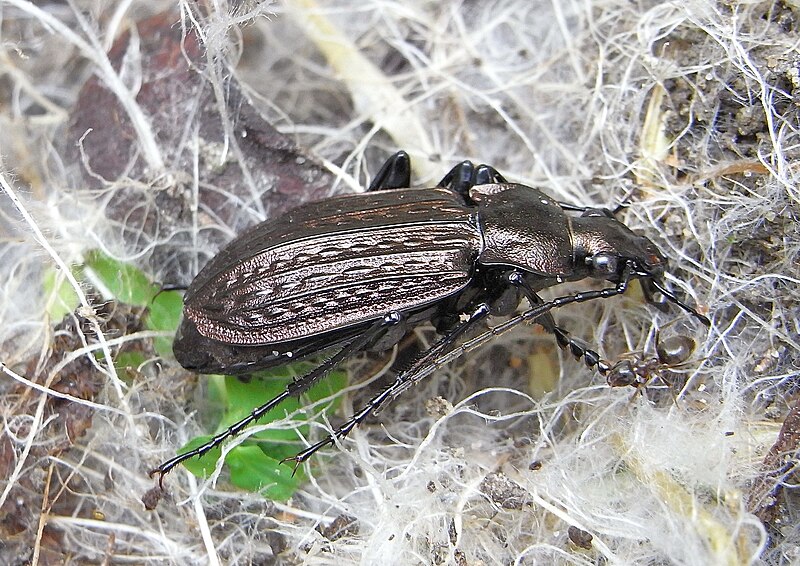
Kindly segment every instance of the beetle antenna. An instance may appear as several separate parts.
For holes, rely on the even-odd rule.
[[[611,211],[612,215],[616,216],[618,213],[627,208],[628,208],[629,204],[624,200],[623,200]]]
[[[711,324],[709,319],[690,306],[680,300],[660,282],[655,277],[651,277],[649,280],[656,289],[669,300],[696,318],[706,326],[710,326]]]

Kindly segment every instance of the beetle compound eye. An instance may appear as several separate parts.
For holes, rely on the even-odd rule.
[[[618,259],[616,256],[609,253],[597,253],[591,257],[591,269],[597,274],[614,275],[618,273],[619,264]]]

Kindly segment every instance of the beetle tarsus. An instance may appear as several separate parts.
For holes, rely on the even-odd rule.
[[[707,327],[710,327],[711,323],[708,318],[697,311],[697,310],[683,302],[663,285],[662,283],[654,278],[646,279],[648,283],[642,287],[646,290],[648,285],[651,285],[659,292],[671,302],[693,316]]]
[[[540,325],[548,332],[555,336],[557,344],[562,350],[570,352],[577,360],[583,359],[584,363],[591,369],[596,369],[604,376],[612,366],[587,344],[574,337],[565,329],[557,325],[552,313],[548,311],[539,316],[534,322]],[[543,301],[527,281],[524,273],[516,270],[507,274],[506,278],[510,284],[515,286],[521,290],[533,308],[543,304]]]
[[[282,464],[286,464],[293,461],[293,469],[291,474],[291,478],[295,476],[300,466],[307,458],[301,458],[301,453],[296,455],[284,458],[279,462]]]
[[[489,304],[481,303],[466,320],[458,325],[449,333],[437,342],[410,367],[396,377],[395,381],[374,397],[359,411],[326,437],[289,459],[299,464],[305,461],[318,450],[343,438],[354,428],[369,416],[377,411],[387,402],[393,399],[436,369],[441,366],[448,349],[457,338],[467,332],[491,313]],[[577,302],[583,302],[622,294],[626,290],[630,276],[630,270],[627,266],[623,274],[628,274],[616,286],[599,290],[582,292],[557,298],[547,302],[540,302],[521,316],[527,315],[527,319],[538,323],[542,318],[550,314],[550,310]],[[598,370],[605,374],[610,368],[607,362],[600,360],[598,355]],[[470,350],[462,348],[456,356],[446,358],[448,362]],[[497,335],[493,328],[481,336]],[[573,343],[568,339],[567,344]]]

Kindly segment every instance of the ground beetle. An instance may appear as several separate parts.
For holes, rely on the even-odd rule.
[[[454,343],[492,315],[510,315],[524,296],[532,308],[471,342],[478,343],[524,320],[533,320],[555,335],[559,345],[606,376],[613,366],[557,325],[550,311],[563,305],[622,294],[632,279],[640,279],[646,298],[663,310],[668,299],[708,325],[708,319],[676,298],[662,283],[667,260],[650,240],[634,233],[604,208],[578,207],[554,201],[535,188],[508,182],[494,168],[465,161],[455,167],[434,188],[410,188],[410,159],[405,152],[398,152],[382,166],[366,193],[333,197],[299,206],[281,217],[256,225],[237,237],[203,268],[186,291],[183,320],[174,343],[174,354],[183,367],[201,373],[242,374],[283,364],[327,350],[335,352],[311,372],[290,383],[284,392],[200,447],[169,460],[150,473],[163,475],[186,459],[203,454],[252,423],[287,398],[300,395],[347,357],[366,349],[383,350],[395,345],[413,326],[429,320],[443,337],[419,357],[392,383],[333,433],[290,459],[299,464],[320,448],[349,433],[355,426],[415,382],[468,348]],[[612,287],[573,294],[544,302],[536,292],[560,283],[589,277],[614,283]]]

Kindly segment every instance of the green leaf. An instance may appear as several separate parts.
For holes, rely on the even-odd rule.
[[[141,366],[146,360],[145,356],[142,352],[136,351],[132,351],[128,352],[119,352],[114,359],[114,366],[123,377],[127,368],[133,368],[135,369]]]
[[[225,384],[227,412],[220,424],[220,428],[224,428],[240,420],[250,414],[253,409],[264,404],[283,392],[292,378],[280,377],[273,377],[256,379],[246,382],[236,377],[226,375]],[[277,407],[266,414],[256,422],[262,424],[271,422],[282,418],[288,413],[296,411],[300,405],[296,398],[288,398]]]
[[[306,477],[300,468],[293,477],[293,466],[281,465],[279,461],[293,456],[304,448],[300,435],[307,436],[310,428],[308,421],[317,413],[331,409],[338,405],[339,399],[335,398],[318,406],[304,420],[302,411],[296,414],[294,418],[302,423],[291,428],[271,428],[255,434],[229,452],[226,462],[230,470],[232,483],[240,488],[261,493],[269,499],[287,500]],[[216,429],[219,433],[248,415],[255,409],[284,392],[286,387],[297,375],[301,375],[315,366],[311,363],[303,362],[262,372],[248,380],[229,376],[210,376],[209,396],[216,399],[219,406],[225,407]],[[293,397],[288,398],[258,420],[258,424],[267,424],[284,418],[287,414],[296,412],[302,406],[330,397],[346,385],[347,377],[344,371],[335,371],[308,392],[302,403]],[[186,467],[196,475],[208,474],[214,467],[215,461],[207,462],[205,456],[199,463],[193,458]],[[187,445],[186,449],[199,445],[211,437],[205,436]]]
[[[149,303],[149,312],[147,322],[149,328],[153,330],[171,331],[174,332],[177,330],[181,316],[183,304],[183,300],[179,292],[172,291],[164,291],[157,294]]]
[[[298,468],[297,473],[293,475],[293,466],[282,463],[277,459],[266,456],[259,447],[242,445],[231,451],[226,459],[226,463],[229,467],[231,476],[231,482],[238,487],[249,491],[261,493],[266,498],[277,501],[286,501],[292,496],[302,482],[306,479],[302,468]]]
[[[111,258],[96,249],[87,254],[85,261],[84,277],[101,286],[117,301],[148,308],[145,324],[149,329],[174,334],[178,327],[182,311],[183,301],[180,293],[173,291],[162,291],[145,274],[133,266]],[[154,346],[158,354],[165,357],[171,356],[172,346],[172,338],[155,338]]]
[[[97,278],[99,283],[105,287],[117,301],[139,306],[147,306],[159,290],[158,286],[154,285],[142,272],[130,265],[110,258],[99,251],[94,250],[86,255],[85,265]]]
[[[59,321],[64,318],[67,314],[74,311],[79,304],[78,296],[70,283],[63,275],[60,270],[53,268],[48,268],[44,274],[43,281],[44,295],[48,297],[47,312],[52,321]]]
[[[151,301],[145,321],[146,326],[151,330],[168,332],[172,336],[177,330],[180,321],[183,305],[183,300],[179,292],[172,291],[159,292]],[[158,354],[164,357],[171,357],[173,337],[159,337],[154,339],[154,347]]]
[[[317,413],[337,408],[339,402],[338,398],[318,406],[304,418],[299,409],[307,403],[315,403],[331,396],[347,384],[346,372],[335,371],[315,385],[304,397],[303,402],[293,397],[287,398],[253,424],[267,424],[283,419],[288,414],[297,413],[295,417],[300,423],[291,428],[273,428],[257,433],[228,453],[226,463],[230,471],[232,483],[238,487],[263,494],[270,499],[287,500],[305,478],[302,468],[293,476],[293,467],[279,464],[281,460],[294,455],[303,448],[301,436],[307,436],[310,429],[308,422]],[[98,251],[93,251],[87,255],[82,274],[89,282],[100,286],[116,300],[137,306],[149,307],[145,323],[149,329],[174,333],[179,325],[183,303],[181,295],[175,292],[162,292],[140,271],[132,266],[110,258]],[[290,382],[315,367],[313,363],[301,362],[258,373],[248,381],[232,376],[209,376],[209,398],[214,401],[209,406],[224,407],[217,421],[217,433],[249,415],[254,409],[283,393]],[[217,446],[201,458],[192,458],[182,463],[195,476],[205,477],[212,474],[222,450]],[[154,340],[155,348],[161,356],[171,356],[172,338]],[[193,439],[179,451],[185,453],[211,440],[212,434]],[[118,365],[137,365],[143,361],[140,354],[120,357]]]
[[[230,471],[231,483],[248,491],[261,493],[266,498],[278,501],[286,501],[292,496],[298,487],[306,478],[304,470],[300,467],[295,474],[293,466],[281,463],[284,450],[278,450],[275,457],[267,456],[260,446],[240,445],[229,452],[225,462]],[[194,457],[182,463],[194,475],[202,478],[209,477],[215,469],[222,450],[216,447],[200,458]],[[180,449],[179,453],[185,453],[200,446],[213,437],[209,435],[195,438]],[[295,454],[297,448],[291,448],[290,456]]]
[[[309,391],[306,395],[312,402],[317,402],[338,392],[345,388],[347,384],[347,373],[344,371],[333,371],[323,380],[318,383],[313,387]],[[336,397],[328,406],[329,410],[338,408],[341,397]]]

